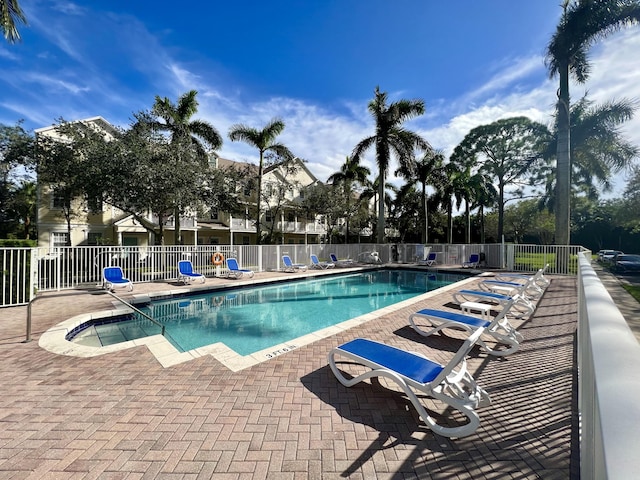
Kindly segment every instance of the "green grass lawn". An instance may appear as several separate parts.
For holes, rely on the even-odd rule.
[[[623,285],[623,286],[640,304],[640,285]]]

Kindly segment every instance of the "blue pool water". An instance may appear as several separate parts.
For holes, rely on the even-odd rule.
[[[345,275],[327,276],[260,287],[244,288],[158,301],[140,309],[165,326],[165,337],[180,351],[187,351],[221,341],[240,355],[247,355],[291,340],[318,330],[411,298],[468,277],[446,274],[438,274],[408,270],[377,270]],[[141,316],[132,315],[123,320],[93,327],[102,345],[117,343],[160,333],[160,328]]]

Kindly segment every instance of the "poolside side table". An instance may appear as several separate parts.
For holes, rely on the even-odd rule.
[[[491,321],[491,311],[492,305],[488,304],[469,301],[461,303],[460,307],[465,314],[470,314],[474,311],[478,311],[480,314],[482,319],[487,321]]]
[[[518,291],[517,288],[508,286],[496,285],[492,285],[490,288],[491,292],[512,296],[519,292]]]

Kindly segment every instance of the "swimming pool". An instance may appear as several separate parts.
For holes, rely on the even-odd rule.
[[[276,345],[280,345],[307,334],[409,299],[469,277],[460,275],[435,273],[413,270],[376,270],[358,273],[327,276],[260,287],[242,288],[152,302],[140,309],[165,326],[165,338],[181,353],[220,342],[240,355],[249,355]],[[161,328],[138,314],[130,314],[125,317],[104,319],[67,334],[67,339],[87,345],[111,345],[159,334]]]

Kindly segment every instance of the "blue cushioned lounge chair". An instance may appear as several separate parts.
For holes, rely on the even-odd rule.
[[[425,337],[437,333],[446,328],[450,328],[472,332],[480,328],[498,344],[505,345],[506,349],[493,348],[486,344],[482,339],[478,339],[478,343],[490,354],[496,356],[504,356],[519,350],[519,344],[523,339],[521,334],[510,324],[506,315],[514,301],[513,297],[492,320],[488,320],[470,315],[449,311],[433,309],[423,309],[409,316],[410,325],[416,332]],[[430,328],[426,329],[424,322],[428,322]]]
[[[227,277],[233,277],[237,279],[246,276],[253,279],[254,273],[251,269],[243,269],[239,268],[238,261],[234,258],[227,258],[226,261],[228,271],[227,273]]]
[[[512,296],[489,291],[464,289],[453,293],[453,301],[458,304],[466,302],[482,302],[497,305],[503,307],[511,300],[514,299],[514,302],[511,308],[512,312],[515,318],[520,318],[524,316],[532,314],[535,309],[535,305],[527,298],[523,296],[512,297]]]
[[[462,267],[465,268],[478,268],[480,259],[479,254],[475,253],[470,255],[469,260],[462,263]]]
[[[287,272],[291,273],[299,271],[305,271],[307,270],[307,266],[303,264],[294,264],[291,260],[291,258],[287,255],[283,255],[282,258],[284,266],[284,271]]]
[[[318,258],[315,254],[311,254],[310,257],[311,263],[311,267],[314,268],[323,269],[334,268],[335,264],[334,263],[324,262],[320,262]]]
[[[187,260],[183,260],[178,262],[178,281],[182,281],[185,285],[195,280],[199,280],[201,283],[205,283],[205,277],[201,274],[193,271],[193,267],[191,261]]]
[[[515,273],[507,272],[501,272],[496,274],[495,278],[499,281],[520,281],[518,282],[526,281],[531,275]],[[549,264],[547,263],[544,268],[540,269],[535,273],[534,278],[534,283],[541,289],[545,289],[550,283],[549,279],[547,279],[544,275],[549,267]]]
[[[436,264],[437,263],[436,258],[437,252],[429,252],[426,259],[418,261],[418,264],[421,265],[432,266]]]
[[[539,298],[543,292],[543,288],[536,283],[537,274],[519,278],[515,278],[511,281],[501,280],[485,280],[479,283],[479,287],[481,290],[504,294],[512,296],[519,295],[529,298]]]
[[[330,258],[332,263],[337,266],[340,267],[354,266],[354,264],[353,260],[349,259],[345,259],[339,260],[335,254],[334,253],[330,253]]]
[[[126,288],[130,291],[134,290],[133,289],[133,284],[129,279],[125,278],[121,267],[117,266],[111,266],[103,268],[103,288],[112,291],[116,288]]]
[[[474,433],[480,422],[476,409],[490,404],[490,398],[486,391],[479,386],[466,367],[466,357],[484,330],[480,328],[469,336],[447,365],[442,365],[418,353],[410,352],[368,339],[358,338],[332,349],[328,355],[328,363],[333,373],[341,384],[350,387],[364,380],[374,377],[383,377],[393,381],[403,390],[427,426],[437,434],[448,437],[460,437]],[[466,417],[467,423],[454,427],[441,425],[427,412],[416,393],[444,402],[447,406],[459,411]],[[354,362],[371,370],[353,377],[345,376],[335,363],[341,363],[341,369]],[[336,361],[336,357],[347,357],[347,361]]]

